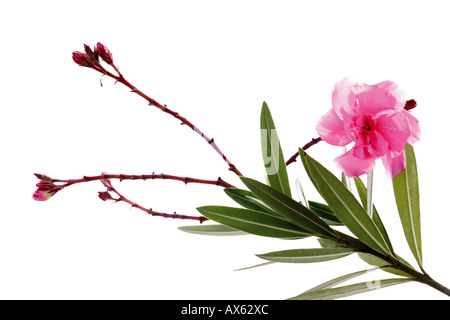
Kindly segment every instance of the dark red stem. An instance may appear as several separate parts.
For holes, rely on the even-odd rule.
[[[303,150],[306,150],[312,146],[318,143],[323,140],[319,137],[318,138],[314,138],[309,142],[302,147]],[[299,152],[296,153],[290,157],[286,163],[286,167],[287,166],[292,163],[298,161],[295,159],[299,156]]]
[[[187,126],[201,136],[220,156],[227,164],[229,166],[229,170],[233,172],[238,176],[242,176],[242,174],[237,168],[225,155],[219,148],[215,142],[213,138],[210,138],[203,133],[203,132],[187,119],[176,112],[170,109],[165,105],[163,105],[154,99],[145,94],[125,79],[118,69],[114,64],[110,64],[118,74],[118,76],[113,74],[102,67],[99,67],[94,65],[89,67],[121,83],[131,89],[131,92],[134,92],[148,101],[149,105],[153,105],[162,111],[172,116],[180,121],[181,125],[185,125]]]
[[[161,174],[155,174],[155,173],[144,175],[138,175],[116,174],[107,174],[105,173],[100,175],[94,176],[85,176],[79,179],[69,179],[65,180],[59,179],[52,179],[52,182],[57,183],[65,183],[64,187],[79,183],[80,183],[98,180],[102,180],[117,179],[121,181],[124,180],[152,180],[156,179],[169,180],[174,180],[184,182],[185,184],[192,183],[212,185],[220,186],[226,188],[235,188],[234,186],[223,180],[220,177],[216,180],[209,180],[187,177],[182,177],[173,175]]]
[[[128,204],[133,208],[137,208],[143,211],[152,216],[157,216],[165,218],[179,219],[188,220],[193,220],[198,221],[201,223],[210,219],[203,216],[197,216],[181,215],[174,212],[173,214],[158,212],[152,209],[148,209],[130,200],[124,196],[120,193],[114,188],[109,180],[105,180],[103,181],[109,192],[114,192],[118,197],[117,199],[111,198],[111,200],[115,200],[117,202],[124,202]]]

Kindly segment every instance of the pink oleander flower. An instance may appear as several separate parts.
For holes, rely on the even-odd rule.
[[[43,180],[36,184],[38,188],[33,194],[33,199],[37,201],[45,201],[49,199],[64,187],[56,185],[52,182]]]
[[[386,169],[391,178],[402,172],[405,167],[405,161],[404,148],[406,143],[413,144],[420,139],[420,130],[418,120],[405,109],[406,102],[403,93],[393,81],[386,81],[373,85],[364,84],[360,85],[347,78],[336,84],[332,96],[332,109],[322,116],[316,127],[321,139],[332,145],[339,146],[345,146],[354,141],[353,147],[347,152],[335,159],[336,165],[349,177],[356,177],[374,170],[376,160],[381,158]],[[416,105],[414,100],[409,100],[409,109]]]

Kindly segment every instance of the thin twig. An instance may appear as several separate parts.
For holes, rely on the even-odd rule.
[[[124,202],[128,204],[133,208],[136,208],[141,210],[152,216],[157,216],[167,218],[187,220],[193,220],[198,221],[201,223],[210,219],[203,216],[197,216],[181,215],[174,212],[173,214],[158,212],[153,210],[152,208],[148,209],[130,200],[120,193],[117,190],[112,184],[110,180],[104,179],[106,180],[101,180],[107,189],[107,192],[99,192],[99,198],[105,201],[108,200],[112,200],[116,202]],[[119,198],[113,198],[108,192],[114,192]]]
[[[127,87],[133,92],[145,99],[149,105],[153,105],[162,111],[172,116],[180,121],[181,125],[185,125],[187,126],[198,134],[211,146],[228,165],[230,171],[234,172],[237,176],[242,176],[242,174],[237,168],[225,155],[220,149],[213,138],[210,138],[197,127],[187,119],[176,112],[147,95],[138,89],[125,78],[114,63],[108,49],[106,63],[111,65],[118,75],[115,75],[104,68],[99,61],[97,51],[97,47],[101,46],[103,48],[107,48],[100,44],[97,44],[97,46],[93,52],[89,46],[85,45],[85,48],[87,59],[78,58],[78,60],[74,58],[75,62],[82,66],[90,68],[121,83]],[[105,54],[100,56],[104,59]]]
[[[303,150],[305,151],[312,146],[318,143],[323,140],[319,137],[318,138],[314,138],[309,142],[302,147]],[[299,152],[297,150],[297,153],[296,153],[290,157],[286,163],[286,166],[290,165],[292,163],[298,161],[295,159],[299,156]]]
[[[219,177],[218,179],[214,180],[209,180],[187,177],[182,177],[173,175],[163,174],[164,173],[158,174],[153,173],[151,174],[138,175],[116,174],[108,174],[104,173],[96,176],[85,176],[79,179],[69,179],[65,180],[61,179],[51,179],[52,182],[57,183],[63,183],[65,187],[71,185],[79,183],[94,181],[99,180],[113,179],[124,180],[153,180],[157,179],[168,180],[172,180],[184,182],[185,184],[192,183],[212,185],[220,186],[226,188],[235,188],[235,187]]]

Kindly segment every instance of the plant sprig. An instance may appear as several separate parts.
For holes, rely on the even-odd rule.
[[[412,281],[423,283],[449,296],[450,289],[435,281],[424,271],[420,251],[415,255],[422,272],[417,271],[406,261],[396,254],[376,208],[372,219],[367,210],[356,198],[344,183],[300,148],[298,153],[311,181],[327,204],[314,203],[320,210],[310,210],[301,203],[294,200],[283,192],[288,187],[282,188],[279,182],[288,183],[287,177],[278,176],[275,180],[267,179],[269,185],[244,177],[240,177],[249,190],[240,192],[241,198],[235,199],[238,204],[254,208],[255,199],[259,200],[268,207],[272,215],[290,224],[288,228],[302,230],[304,237],[317,237],[322,247],[279,251],[256,255],[270,262],[299,263],[321,262],[341,258],[356,252],[362,260],[382,270],[402,276],[401,278],[377,280],[373,282],[337,287],[337,284],[366,273],[365,271],[350,274],[329,281],[291,299],[326,299],[339,298]],[[412,145],[406,145],[406,170],[392,181],[406,237],[413,253],[420,247],[420,229],[418,205],[417,169]],[[276,227],[270,215],[258,222],[265,228],[247,228],[253,224],[250,215],[247,219],[242,215],[229,219],[232,211],[238,209],[220,206],[198,207],[199,212],[214,220],[230,227],[263,236],[276,237],[272,229]],[[356,238],[334,229],[332,224],[327,224],[330,220],[329,215],[333,216],[353,233]],[[365,196],[366,188],[358,177],[355,181],[362,204],[367,205]],[[265,102],[261,111],[265,118],[270,117],[271,127],[275,130],[268,106]],[[279,140],[268,145],[271,154],[274,145],[279,145]],[[318,214],[323,211],[327,212],[328,220]],[[263,158],[268,153],[263,142]],[[254,214],[262,214],[257,209]],[[265,123],[262,129],[267,129]],[[281,155],[277,159],[284,159]],[[188,227],[181,229],[187,231]],[[220,213],[220,217],[215,214]]]
[[[209,224],[179,227],[182,231],[204,235],[234,235],[251,234],[267,237],[296,240],[312,237],[318,238],[321,248],[301,248],[257,254],[258,257],[266,261],[263,265],[274,263],[314,263],[339,259],[355,253],[364,261],[376,268],[350,273],[328,281],[302,293],[291,299],[335,299],[411,281],[420,282],[450,296],[450,289],[432,279],[424,270],[420,221],[420,207],[417,165],[413,147],[407,143],[404,148],[385,155],[388,163],[398,153],[405,156],[406,164],[403,171],[393,178],[393,189],[404,234],[411,251],[419,266],[420,272],[398,255],[371,199],[371,184],[367,188],[359,177],[353,178],[360,202],[350,189],[345,174],[340,180],[305,151],[328,137],[313,138],[285,162],[279,137],[267,103],[263,103],[260,116],[261,146],[267,179],[266,184],[244,176],[219,148],[214,139],[207,136],[188,119],[152,98],[138,89],[125,78],[116,65],[109,49],[98,42],[93,50],[85,44],[83,52],[73,52],[72,58],[78,65],[92,69],[119,82],[157,108],[181,122],[202,137],[227,164],[229,170],[235,173],[248,189],[239,189],[220,178],[213,180],[154,173],[139,175],[101,173],[96,176],[86,176],[76,179],[55,179],[43,174],[34,174],[40,180],[33,196],[35,200],[45,201],[61,190],[73,185],[100,180],[107,189],[98,193],[99,198],[104,201],[123,202],[150,215],[176,219],[186,219],[201,222],[212,220],[217,224]],[[202,216],[195,216],[158,212],[140,205],[126,197],[113,186],[112,180],[152,180],[156,179],[180,181],[186,184],[195,183],[222,187],[227,195],[241,207],[230,207],[211,205],[196,208]],[[287,167],[299,158],[309,178],[325,203],[310,201],[305,198],[300,201],[293,199],[290,188]],[[339,137],[346,143],[350,141],[341,127],[334,125],[341,120],[336,112],[347,112],[339,105],[326,116],[321,128],[326,134],[331,133],[329,138],[340,145]],[[399,278],[377,280],[370,282],[339,286],[337,285],[377,269],[396,274]],[[418,125],[408,111],[416,107],[416,100],[408,100],[403,108],[403,103],[396,106],[409,121],[411,138],[418,139]],[[372,129],[379,129],[371,119],[367,120],[363,115],[362,133],[366,139]],[[392,82],[379,83],[382,88],[396,90]],[[335,226],[345,226],[353,235],[337,230]],[[113,72],[108,71],[102,63],[112,66]],[[336,127],[337,133],[330,131],[330,123]],[[348,80],[343,80],[340,85],[349,85]],[[353,84],[354,90],[361,90],[359,86]],[[372,160],[377,156],[370,154]],[[417,132],[412,132],[413,125]]]

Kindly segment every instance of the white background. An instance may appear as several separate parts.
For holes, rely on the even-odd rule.
[[[267,101],[276,123],[286,158],[316,135],[316,121],[331,107],[331,93],[334,83],[347,76],[371,84],[389,79],[397,82],[408,97],[419,101],[414,114],[420,121],[423,139],[415,146],[420,176],[424,266],[428,273],[444,285],[450,286],[448,229],[450,212],[446,203],[449,197],[448,147],[450,72],[449,22],[446,1],[133,1],[19,1],[2,3],[0,11],[1,48],[0,53],[1,158],[0,211],[0,299],[286,299],[332,278],[370,267],[354,256],[318,264],[279,264],[243,271],[232,270],[262,262],[253,254],[285,249],[317,247],[316,240],[286,241],[251,236],[237,237],[203,237],[180,232],[176,227],[194,223],[149,216],[122,203],[105,203],[98,199],[97,192],[105,190],[99,181],[69,187],[42,204],[31,199],[37,182],[32,172],[45,173],[54,178],[78,178],[103,172],[128,174],[163,173],[209,179],[221,177],[231,183],[242,186],[220,158],[200,137],[174,119],[147,104],[123,86],[108,79],[91,70],[74,65],[71,52],[100,41],[111,49],[117,64],[126,78],[147,94],[185,116],[211,137],[246,176],[264,181],[264,173],[259,138],[259,113],[263,101]],[[134,201],[158,211],[195,215],[196,207],[210,204],[233,205],[219,187],[183,184],[175,181],[115,182],[117,189]],[[375,173],[375,202],[398,253],[413,263],[397,214],[390,183],[380,162]],[[355,296],[351,299],[446,299],[445,295],[423,285],[410,283]],[[310,154],[338,174],[331,160],[342,150],[322,143],[311,149]],[[293,188],[295,179],[299,174],[308,198],[320,200],[297,162],[288,168]],[[357,281],[387,278],[389,274],[378,271]]]

